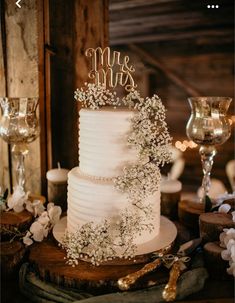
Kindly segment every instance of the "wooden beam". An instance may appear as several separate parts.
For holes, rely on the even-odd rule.
[[[113,11],[125,10],[128,8],[138,8],[155,5],[157,4],[164,3],[180,2],[180,0],[130,0],[128,1],[125,0],[121,1],[116,1],[111,3],[110,6],[110,10]]]
[[[232,28],[232,20],[227,19],[221,20],[221,16],[216,16],[212,19],[207,16],[200,11],[191,12],[190,15],[188,11],[178,12],[177,13],[171,12],[167,14],[159,15],[144,15],[135,17],[131,15],[130,17],[124,16],[116,21],[112,21],[110,24],[110,28],[114,31],[119,28],[124,29],[129,27],[134,28],[137,26],[142,27],[151,27],[155,26],[157,27],[166,26],[174,28],[174,25],[185,24],[185,28],[189,25],[193,26],[193,27],[199,24],[204,26],[208,24],[211,25],[218,23],[226,23],[224,24],[230,23]],[[191,21],[191,23],[188,22]]]
[[[208,18],[203,18],[199,15],[187,17],[189,13],[185,13],[185,17],[177,16],[170,15],[162,17],[147,17],[140,20],[136,19],[131,23],[125,23],[126,20],[114,22],[110,24],[110,35],[117,37],[121,37],[125,36],[129,34],[131,36],[135,35],[139,35],[142,33],[150,34],[152,30],[156,35],[171,32],[171,31],[178,32],[179,30],[187,32],[193,32],[197,30],[202,30],[202,28],[207,31],[212,29],[214,30],[219,29],[219,31],[223,30],[224,33],[233,29],[233,22],[229,18],[225,19],[216,19],[212,21]]]
[[[47,170],[52,169],[53,165],[52,146],[52,124],[51,120],[52,118],[52,114],[51,87],[51,56],[55,54],[55,53],[52,49],[50,35],[50,1],[48,0],[44,0],[44,42],[43,46],[44,54],[44,63],[45,67],[44,71],[45,101],[45,107],[46,129],[46,140],[45,145],[46,143]]]
[[[7,80],[8,76],[7,61],[7,57],[6,34],[5,11],[5,2],[2,0],[0,2],[0,83],[0,97],[8,97],[8,89]],[[1,142],[0,143],[1,147],[0,160],[2,164],[0,170],[2,178],[0,184],[4,188],[2,189],[9,188],[10,192],[12,192],[13,184],[12,169],[11,148],[10,144],[6,144],[1,138]],[[1,112],[0,117],[1,119]]]
[[[90,64],[89,59],[85,57],[85,50],[88,48],[104,47],[108,46],[108,42],[109,36],[108,37],[109,7],[109,0],[94,0],[92,1],[82,0],[80,1],[75,1],[75,33],[74,50],[75,58],[74,62],[75,70],[75,74],[74,89],[75,89],[84,85],[84,82],[88,80],[88,73],[91,68]],[[77,143],[78,126],[77,121],[77,113],[76,111],[73,118],[74,124],[74,139]],[[80,103],[76,103],[78,111],[81,107]],[[75,156],[77,156],[78,147],[76,143]]]
[[[5,1],[6,42],[7,64],[7,77],[8,97],[38,97],[39,92],[38,81],[38,38],[37,15],[37,2],[42,0],[38,0],[31,3],[23,2],[21,10],[16,6],[14,1]],[[41,189],[40,182],[41,178],[40,173],[40,141],[38,137],[35,141],[29,144],[29,152],[25,160],[26,176],[26,189],[36,194],[39,194]],[[14,159],[12,156],[13,165],[16,164]],[[15,177],[13,174],[13,182]]]
[[[153,67],[157,69],[162,71],[168,78],[178,86],[185,90],[185,92],[191,96],[197,96],[201,95],[201,93],[180,77],[177,75],[166,66],[160,61],[144,50],[136,45],[131,44],[127,46],[129,47],[129,49],[135,53],[145,62],[149,64]]]
[[[188,39],[192,39],[203,38],[207,37],[209,41],[211,37],[213,40],[216,36],[217,39],[222,39],[226,38],[230,41],[232,42],[233,40],[233,30],[231,29],[227,29],[226,31],[223,29],[214,29],[206,30],[200,29],[202,30],[196,30],[194,31],[192,30],[188,32],[174,32],[174,31],[166,33],[154,33],[139,35],[134,35],[130,33],[130,36],[120,37],[116,38],[112,36],[111,40],[110,38],[110,43],[112,46],[117,45],[122,45],[132,43],[142,43],[151,42],[172,41],[178,41]]]
[[[5,2],[1,0],[0,3],[0,28],[1,54],[1,85],[0,83],[1,87],[0,86],[2,96],[8,96],[7,77],[7,54],[6,47],[7,49],[6,42],[6,33],[5,14]]]
[[[88,73],[90,69],[90,64],[89,60],[85,56],[85,50],[90,47],[94,47],[95,48],[99,46],[103,48],[108,45],[108,0],[96,0],[92,1],[83,0],[79,1],[75,1],[75,38],[74,45],[75,57],[75,87],[81,87],[87,79]]]
[[[40,130],[41,128],[40,135],[40,158],[41,180],[41,194],[46,195],[47,192],[46,173],[48,169],[47,134],[47,130],[46,107],[46,99],[45,88],[46,84],[45,77],[45,55],[44,51],[45,37],[44,38],[45,20],[44,13],[46,0],[37,0],[37,9],[38,39],[38,68],[39,102],[39,108]]]
[[[51,120],[52,146],[52,162],[54,167],[60,162],[62,166],[69,169],[78,165],[78,112],[79,108],[78,103],[74,99],[74,92],[76,88],[84,85],[84,82],[88,80],[88,71],[91,69],[89,59],[85,57],[85,49],[92,47],[104,47],[108,45],[108,0],[94,0],[90,1],[84,0],[73,0],[69,1],[59,0],[50,0],[50,46],[54,48],[56,53],[51,59],[50,69],[51,77]]]

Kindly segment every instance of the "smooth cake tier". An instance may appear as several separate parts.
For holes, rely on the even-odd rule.
[[[112,180],[108,180],[89,177],[83,174],[77,166],[69,172],[68,177],[68,231],[73,233],[82,225],[91,221],[95,223],[101,222],[104,219],[111,219],[115,222],[117,222],[121,211],[128,207],[128,209],[134,208],[127,199],[126,195],[115,188]],[[153,203],[153,210],[154,220],[144,222],[147,224],[153,223],[154,229],[151,233],[144,231],[141,236],[136,235],[134,242],[136,245],[145,243],[153,239],[159,233],[160,223],[160,194],[158,190],[154,195],[148,198],[145,203],[148,204],[149,202]]]
[[[79,122],[79,166],[82,172],[88,175],[94,176],[111,177],[115,177],[123,173],[123,167],[132,163],[136,163],[138,158],[137,152],[135,148],[128,146],[127,139],[131,130],[131,119],[135,113],[134,111],[122,108],[113,109],[112,107],[105,107],[99,110],[81,109],[79,113],[80,117]]]

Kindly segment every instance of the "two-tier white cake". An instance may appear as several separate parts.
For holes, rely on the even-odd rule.
[[[68,232],[73,233],[77,231],[80,226],[89,222],[98,223],[105,219],[110,219],[112,224],[117,224],[121,212],[127,208],[131,211],[134,206],[130,204],[125,193],[118,190],[114,185],[113,178],[123,174],[123,167],[137,163],[138,159],[137,151],[132,147],[128,146],[127,139],[131,130],[131,118],[135,115],[135,111],[121,108],[104,107],[98,110],[86,109],[80,109],[79,128],[79,166],[72,169],[68,176],[68,213],[67,224]],[[153,211],[151,221],[150,219],[145,222],[146,226],[151,223],[153,226],[153,231],[145,230],[141,233],[137,232],[134,238],[134,244],[141,245],[151,240],[158,235],[160,226],[160,194],[158,190],[153,195],[148,197],[143,203],[147,205],[151,202]]]

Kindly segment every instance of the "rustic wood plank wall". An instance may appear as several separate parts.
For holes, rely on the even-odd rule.
[[[110,0],[110,42],[113,48],[123,51],[131,49],[133,56],[137,63],[140,59],[145,65],[146,69],[150,67],[152,71],[149,81],[149,87],[150,95],[157,93],[162,99],[167,109],[167,119],[174,142],[187,139],[185,129],[190,113],[190,109],[186,98],[192,95],[211,95],[234,96],[234,0],[228,0],[218,1],[219,9],[208,9],[206,1],[188,1],[180,0],[148,1],[140,0],[136,1]],[[186,160],[186,166],[181,180],[187,189],[195,189],[201,184],[202,174],[200,159],[197,148],[192,150],[188,149],[183,154]],[[225,171],[225,164],[234,157],[234,137],[232,137],[218,149],[211,177],[217,178],[224,182],[228,190],[231,190]],[[234,115],[234,109],[231,104],[229,113]],[[141,55],[138,49],[144,50],[145,54]],[[143,70],[142,76],[146,76]],[[135,59],[138,54],[139,58]]]
[[[189,54],[185,53],[181,55],[168,55],[158,52],[158,58],[166,67],[170,69],[176,74],[184,79],[204,95],[229,96],[234,97],[233,72],[233,54],[229,52],[225,52],[204,54]],[[190,108],[187,99],[190,95],[181,88],[167,78],[165,74],[161,71],[155,71],[151,76],[151,93],[157,93],[162,99],[167,109],[167,121],[173,138],[173,142],[187,140],[186,131],[186,126],[190,113]],[[191,186],[195,188],[199,186],[201,182],[202,174],[200,159],[198,152],[198,148],[194,149],[187,149],[183,155],[186,161],[186,165],[184,173],[181,179],[187,188]],[[226,162],[234,158],[234,136],[232,135],[228,141],[218,148],[218,154],[216,155],[212,173],[212,178],[217,178],[225,184],[228,190],[230,190],[229,183],[225,171]],[[228,114],[234,115],[234,108],[232,103]],[[231,130],[234,132],[234,123]]]
[[[170,41],[167,46],[161,46],[153,44],[142,45],[136,47],[124,46],[117,48],[123,52],[129,52],[130,59],[136,68],[136,73],[134,77],[141,93],[148,92],[148,95],[158,94],[161,98],[167,110],[167,121],[173,140],[173,144],[178,141],[188,140],[186,133],[186,125],[190,115],[190,108],[187,99],[191,95],[189,91],[195,92],[196,95],[201,95],[234,96],[234,82],[233,67],[234,63],[233,54],[228,48],[224,49],[220,47],[212,52],[211,48],[203,53],[199,52],[196,46],[189,51],[183,42],[174,47],[173,51]],[[202,179],[202,172],[198,148],[192,149],[189,148],[182,154],[186,161],[185,169],[181,179],[186,190],[194,190],[200,186]],[[212,172],[212,178],[216,178],[222,181],[230,192],[231,190],[229,182],[225,172],[225,167],[228,161],[234,158],[234,122],[232,125],[232,134],[229,140],[224,144],[218,147],[218,152],[216,156]],[[159,69],[155,66],[150,64],[149,60],[144,60],[150,56],[157,59],[156,61],[160,62],[163,69]],[[180,82],[174,82],[172,78],[164,71],[164,69],[174,74],[175,77],[183,80],[184,86],[179,85]],[[141,48],[148,56],[138,56],[137,50]],[[234,102],[230,105],[229,115],[234,115]],[[137,72],[140,68],[140,62],[146,66],[141,68],[141,73]],[[146,77],[149,77],[149,81],[145,81]],[[163,169],[165,173],[169,167]]]
[[[74,99],[74,91],[77,87],[81,87],[87,79],[89,67],[89,62],[85,57],[84,51],[90,47],[107,46],[108,40],[108,0],[101,0],[88,1],[84,0],[78,1],[74,1],[50,0],[50,38],[51,48],[56,52],[51,58],[51,105],[52,133],[52,156],[53,160],[52,165],[55,167],[59,161],[63,167],[71,168],[78,165],[78,112],[79,108]]]
[[[5,18],[3,21],[4,14],[4,10],[3,12],[4,7],[2,1],[0,4],[0,11],[1,15],[0,16],[1,20],[0,27],[0,96],[6,96],[6,86],[5,71],[4,64],[5,66],[4,54],[5,48],[4,41],[5,23]],[[10,180],[9,169],[8,148],[7,143],[0,139],[0,182],[1,190],[4,191],[5,189],[10,187]],[[0,111],[0,118],[1,120],[1,115],[2,113],[0,109]]]
[[[5,10],[3,15],[5,24],[7,66],[4,71],[2,55],[0,59],[0,72],[1,78],[0,95],[12,97],[40,97],[40,110],[42,126],[42,135],[41,154],[39,138],[30,145],[30,152],[26,160],[26,188],[35,193],[40,193],[40,179],[43,186],[43,193],[45,193],[45,170],[56,166],[58,161],[65,167],[71,168],[78,164],[78,131],[77,127],[78,109],[73,97],[75,88],[82,85],[87,78],[89,63],[84,56],[85,49],[89,47],[108,46],[108,0],[85,1],[39,0],[33,2],[28,0],[24,1],[21,8],[17,8],[14,1],[2,0],[5,6]],[[1,140],[0,146],[1,150],[0,156],[1,166],[1,185],[9,188],[9,183],[7,151],[7,145]],[[6,86],[4,76],[7,71]],[[0,44],[0,52],[2,52],[2,43]],[[7,94],[5,87],[9,88]],[[40,172],[41,165],[42,176]],[[43,80],[42,73],[45,77]],[[45,92],[44,86],[46,82]]]
[[[24,1],[20,10],[15,4],[15,1],[4,0],[5,12],[3,16],[5,19],[6,51],[7,61],[7,66],[4,67],[7,69],[7,79],[5,79],[6,83],[8,97],[38,97],[38,53],[37,34],[38,30],[37,25],[37,1]],[[40,172],[40,157],[39,138],[28,146],[30,150],[25,162],[26,168],[26,189],[34,193],[40,193],[40,181],[41,177]],[[1,150],[0,154],[3,172],[1,175],[1,185],[9,187],[8,177],[6,171],[10,168],[6,166],[6,143],[1,142]],[[6,96],[6,90],[4,90],[3,84],[1,84],[0,91],[0,95]],[[3,74],[3,66],[1,65],[1,82],[4,81]],[[2,50],[2,44],[0,48]]]

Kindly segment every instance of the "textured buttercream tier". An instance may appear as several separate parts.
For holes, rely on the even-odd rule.
[[[109,219],[113,220],[113,223],[118,221],[121,211],[128,207],[129,211],[134,206],[130,206],[125,194],[115,189],[113,182],[110,180],[99,180],[96,178],[92,178],[81,173],[79,168],[77,167],[69,171],[68,180],[68,231],[73,233],[82,225],[89,222],[98,223],[105,219]],[[143,232],[141,236],[137,235],[134,240],[135,244],[142,244],[151,240],[158,234],[160,226],[160,194],[158,190],[155,195],[146,200],[146,204],[152,201],[153,205],[153,209],[154,221],[146,221],[147,224],[153,223],[154,227],[153,233]]]
[[[135,112],[127,109],[122,108],[114,109],[110,107],[97,110],[85,109],[80,109],[79,130],[79,166],[82,172],[88,175],[94,176],[111,177],[115,177],[123,173],[123,167],[132,163],[136,163],[138,156],[136,150],[127,145],[127,139],[131,129],[131,119],[134,115]]]

